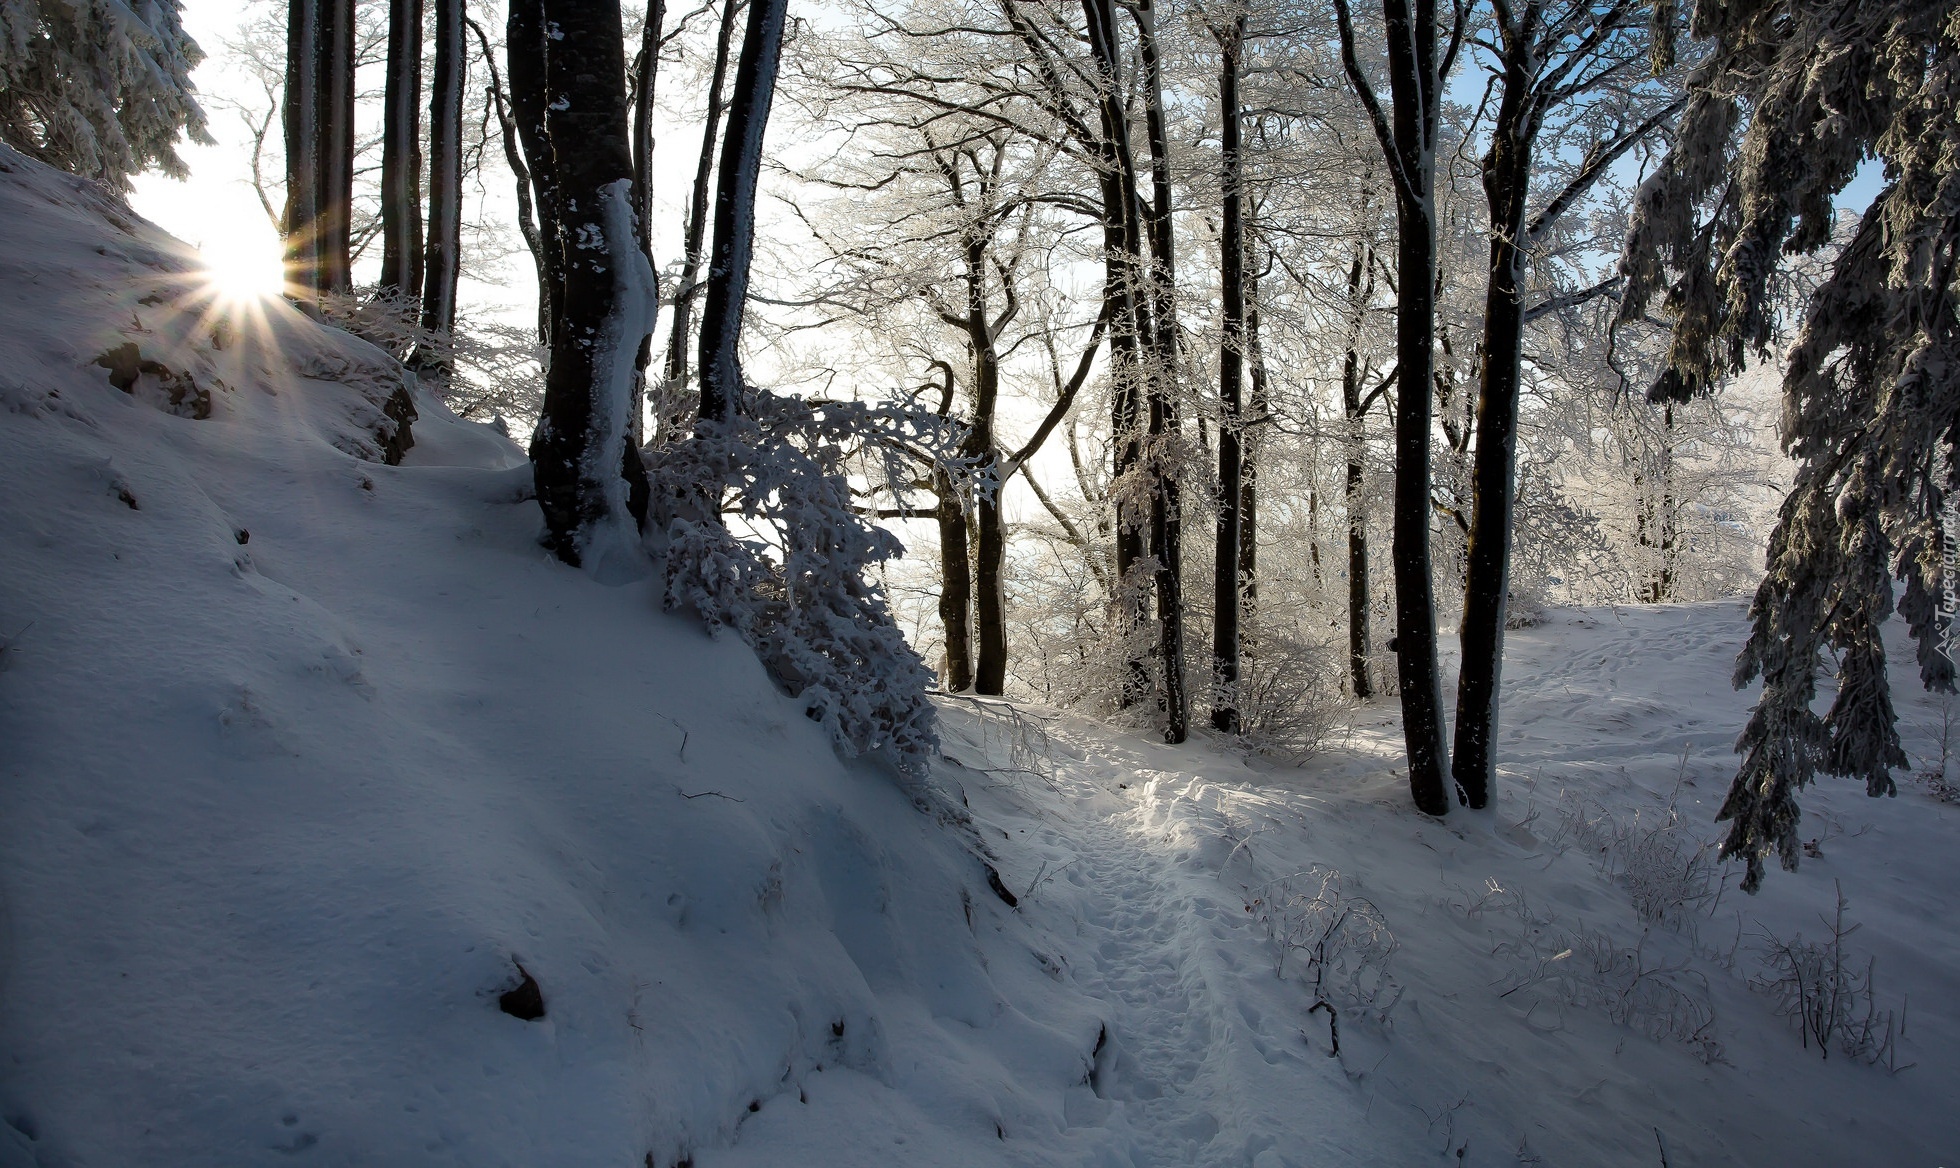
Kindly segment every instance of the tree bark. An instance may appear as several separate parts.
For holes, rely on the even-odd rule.
[[[1240,7],[1231,29],[1213,29],[1221,50],[1219,84],[1221,119],[1221,264],[1222,340],[1220,354],[1219,505],[1215,545],[1212,727],[1234,735],[1242,730],[1236,695],[1240,671],[1240,568],[1245,481],[1243,456],[1242,365],[1245,346],[1245,318],[1242,143],[1239,87],[1240,55],[1246,27],[1246,11]]]
[[[676,392],[686,384],[691,313],[697,294],[696,283],[700,276],[715,150],[725,106],[724,89],[736,18],[742,7],[738,0],[724,0],[725,9],[717,36],[715,61],[710,82],[702,137],[684,229],[683,266],[673,297],[672,319],[664,375],[667,384]]]
[[[548,190],[541,229],[555,277],[551,359],[541,420],[531,451],[538,498],[546,520],[546,544],[565,563],[599,568],[610,554],[634,555],[646,501],[644,470],[627,437],[633,351],[653,323],[653,279],[636,236],[623,50],[618,4],[575,0],[519,0],[511,6],[508,34],[514,105],[537,118],[527,129],[534,171]]]
[[[943,470],[935,469],[934,482],[938,495],[937,518],[939,532],[942,582],[938,607],[945,638],[946,672],[942,683],[949,692],[965,692],[974,685],[971,620],[972,594],[969,554],[970,531],[963,503],[949,476]]]
[[[1150,549],[1157,562],[1155,578],[1159,634],[1158,654],[1162,677],[1160,703],[1165,715],[1165,742],[1178,745],[1188,738],[1189,705],[1184,648],[1181,487],[1169,458],[1179,424],[1177,394],[1180,375],[1179,347],[1175,309],[1175,258],[1168,134],[1163,104],[1161,68],[1156,42],[1154,5],[1147,2],[1132,10],[1137,22],[1143,83],[1146,136],[1150,148],[1153,196],[1145,205],[1151,257],[1149,286],[1154,330],[1150,335],[1152,352],[1147,377],[1149,442],[1148,463],[1151,502]]]
[[[420,173],[422,165],[419,108],[421,84],[423,0],[390,0],[387,72],[384,90],[383,152],[381,182],[382,258],[378,287],[382,295],[418,306],[422,288],[422,217]]]
[[[462,96],[467,73],[463,0],[434,0],[436,20],[430,117],[430,169],[428,219],[424,258],[421,328],[437,340],[418,350],[409,363],[422,375],[445,379],[453,369],[450,339],[455,327],[460,261],[462,157]]]
[[[665,0],[653,0],[644,19],[640,49],[635,62],[631,135],[636,229],[649,270],[654,270],[651,242],[652,220],[652,166],[654,146],[652,116],[665,11]],[[631,444],[636,451],[645,444],[645,371],[651,362],[651,334],[641,339],[636,353],[633,398],[629,413]]]
[[[1398,186],[1397,357],[1401,392],[1396,412],[1393,559],[1396,594],[1397,659],[1412,799],[1419,810],[1436,816],[1448,812],[1446,773],[1448,761],[1438,663],[1430,548],[1431,443],[1432,409],[1429,390],[1434,372],[1436,250],[1433,193],[1435,134],[1440,82],[1436,61],[1435,0],[1383,0],[1393,112],[1394,162],[1404,179]]]
[[[320,140],[319,123],[320,89],[319,65],[322,30],[321,0],[290,0],[288,11],[287,74],[284,95],[283,122],[286,164],[286,202],[283,221],[285,280],[287,294],[308,311],[315,311],[323,288],[320,270]]]
[[[1371,597],[1368,538],[1364,499],[1366,404],[1363,397],[1363,369],[1359,345],[1368,294],[1372,291],[1371,256],[1365,247],[1358,247],[1350,265],[1347,284],[1350,310],[1348,342],[1343,365],[1344,454],[1345,458],[1344,501],[1348,541],[1348,638],[1350,685],[1356,699],[1373,697],[1373,683],[1368,662],[1371,656]]]
[[[1144,345],[1153,333],[1145,290],[1143,230],[1138,210],[1138,180],[1130,139],[1114,7],[1110,0],[1082,0],[1097,91],[1099,134],[1093,144],[1102,199],[1106,298],[1116,306],[1110,325],[1112,462],[1111,495],[1116,578],[1112,638],[1126,646],[1125,672],[1119,691],[1119,705],[1128,709],[1151,691],[1150,671],[1142,655],[1128,649],[1147,614],[1147,584],[1140,571],[1145,549],[1145,516],[1138,513],[1127,479],[1140,472],[1143,456]]]
[[[320,0],[321,26],[318,48],[319,108],[316,125],[319,136],[318,180],[320,285],[324,291],[345,292],[352,288],[351,255],[351,227],[355,132],[354,119],[355,83],[354,42],[355,0]]]
[[[1481,373],[1475,425],[1476,449],[1472,470],[1473,510],[1468,542],[1453,774],[1461,800],[1474,810],[1487,806],[1493,789],[1498,708],[1514,507],[1514,481],[1523,331],[1523,238],[1535,124],[1532,95],[1535,28],[1502,18],[1498,19],[1503,40],[1502,96],[1482,170],[1490,220],[1489,267]],[[1535,9],[1523,19],[1535,23]]]
[[[700,388],[699,418],[706,423],[726,423],[741,413],[743,382],[738,350],[753,244],[756,199],[763,144],[777,77],[787,0],[752,0],[729,109],[717,187],[710,270],[703,308],[699,344]]]

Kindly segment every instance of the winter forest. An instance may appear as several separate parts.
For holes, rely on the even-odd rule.
[[[1960,925],[1938,891],[1959,881],[1960,3],[1944,0],[725,0],[0,0],[0,1167],[203,1164],[748,1166],[1941,1165],[1960,1157]]]

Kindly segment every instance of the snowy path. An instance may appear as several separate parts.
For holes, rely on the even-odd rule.
[[[1730,744],[1750,701],[1727,684],[1742,626],[1740,605],[1562,613],[1557,627],[1515,635],[1506,685],[1504,764],[1496,813],[1432,820],[1409,814],[1392,702],[1364,708],[1341,745],[1302,769],[1248,762],[1205,741],[1167,748],[1066,715],[1047,715],[1042,750],[1014,749],[1012,729],[962,707],[947,711],[947,752],[985,772],[962,777],[1023,919],[1055,944],[1067,981],[1094,1003],[1106,1035],[1086,1088],[1070,1097],[1070,1129],[1102,1128],[1119,1165],[1254,1168],[1477,1163],[1651,1166],[1661,1139],[1673,1166],[1855,1163],[1866,1141],[1855,1116],[1889,1115],[1894,1163],[1943,1146],[1931,1102],[1945,1069],[1915,1081],[1838,1059],[1813,1065],[1749,979],[1761,969],[1751,937],[1808,931],[1840,877],[1865,927],[1858,940],[1911,990],[1920,1066],[1951,1063],[1921,997],[1952,974],[1935,972],[1952,943],[1904,920],[1880,895],[1951,869],[1936,845],[1948,808],[1867,802],[1856,788],[1826,785],[1807,795],[1808,822],[1844,834],[1796,875],[1779,875],[1758,899],[1728,893],[1703,940],[1640,922],[1612,871],[1571,835],[1573,808],[1623,824],[1660,824],[1675,805],[1692,840],[1718,836],[1711,812],[1733,769]],[[1276,944],[1244,907],[1253,887],[1314,868],[1337,870],[1345,888],[1379,906],[1399,945],[1386,971],[1400,1001],[1386,1020],[1344,1003],[1337,1059],[1295,957],[1275,977]],[[1655,1038],[1518,971],[1520,944],[1546,929],[1679,963],[1715,1018],[1713,1062],[1685,1042]],[[1908,748],[1922,755],[1929,702],[1905,696]]]
[[[1094,733],[1064,741],[1058,729],[1045,780],[1021,777],[990,786],[975,807],[1022,842],[1022,865],[1002,872],[1029,918],[1071,942],[1066,955],[1074,982],[1103,1011],[1103,1034],[1088,1084],[1093,1097],[1073,1101],[1071,1123],[1108,1123],[1122,1133],[1128,1163],[1143,1168],[1199,1165],[1253,1168],[1374,1163],[1399,1141],[1386,1132],[1357,1142],[1336,1137],[1366,1122],[1367,1099],[1350,1091],[1344,1066],[1329,1059],[1323,1022],[1309,1038],[1300,987],[1275,978],[1271,943],[1246,914],[1241,885],[1250,874],[1246,850],[1234,848],[1266,801],[1254,791],[1184,771],[1146,768],[1125,744]],[[999,746],[972,718],[949,717],[953,754],[963,758],[996,754]]]

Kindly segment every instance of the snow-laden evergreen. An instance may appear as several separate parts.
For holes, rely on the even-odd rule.
[[[1629,279],[1621,320],[1636,321],[1655,301],[1673,326],[1668,369],[1653,393],[1679,401],[1707,391],[1778,340],[1778,278],[1784,256],[1826,248],[1837,233],[1833,200],[1870,156],[1884,162],[1886,183],[1805,304],[1784,380],[1783,442],[1801,465],[1769,547],[1768,571],[1752,610],[1756,629],[1737,665],[1737,684],[1763,679],[1765,690],[1738,748],[1745,756],[1721,815],[1733,824],[1724,851],[1748,861],[1747,887],[1757,887],[1770,852],[1791,869],[1799,859],[1797,791],[1821,771],[1862,779],[1871,795],[1894,794],[1892,771],[1905,766],[1879,629],[1894,608],[1893,578],[1905,584],[1899,609],[1914,633],[1923,684],[1951,693],[1955,666],[1943,650],[1942,599],[1954,585],[1942,563],[1942,541],[1960,537],[1949,522],[1960,428],[1960,109],[1960,3],[1893,0],[1847,6],[1830,0],[1702,2],[1693,7],[1692,32],[1713,42],[1709,58],[1695,70],[1672,153],[1640,193],[1625,265]],[[1837,697],[1822,717],[1811,707],[1825,650],[1836,659]]]
[[[0,140],[42,161],[126,191],[133,175],[153,165],[178,178],[188,173],[175,148],[181,135],[206,142],[205,116],[196,99],[189,73],[205,55],[182,28],[180,0],[0,0]]]

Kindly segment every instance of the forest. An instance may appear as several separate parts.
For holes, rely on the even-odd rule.
[[[1081,806],[1227,760],[1263,775],[1345,775],[1367,738],[1366,799],[1419,839],[1549,838],[1534,822],[1549,766],[1603,767],[1618,746],[1567,759],[1566,745],[1651,729],[1621,795],[1570,795],[1557,848],[1592,849],[1643,925],[1711,962],[1680,916],[1800,879],[1857,809],[1825,788],[1928,800],[1919,832],[1946,831],[1960,411],[1960,6],[1946,0],[1381,0],[651,0],[249,0],[224,11],[216,41],[179,0],[0,0],[0,177],[66,171],[84,214],[127,234],[157,175],[206,181],[186,159],[223,156],[281,246],[276,294],[238,308],[224,287],[116,300],[124,331],[67,363],[179,418],[221,418],[244,383],[300,401],[322,379],[354,395],[326,442],[366,466],[482,473],[555,568],[739,645],[841,760],[868,758],[981,865],[996,899],[1015,912],[1067,868],[1125,864],[1119,853],[1046,853],[1025,873],[980,824],[1044,823],[1024,792],[990,812],[946,770],[1081,793]],[[1311,972],[1335,1052],[1390,1030],[1385,913],[1308,853],[1240,878],[1244,915]],[[1534,950],[1533,988],[1576,952],[1601,978],[1561,1008],[1618,997],[1610,1020],[1722,1062],[1681,965],[1580,932]],[[593,664],[581,720],[640,684],[679,685],[694,651],[665,631],[646,634],[640,670]],[[1815,1014],[1805,950],[1771,937],[1765,986],[1797,985],[1801,1038],[1827,1052],[1853,1022]],[[1632,632],[1555,718],[1548,689],[1603,612]],[[1226,840],[1218,881],[1275,847],[1222,802],[1179,830]],[[1870,972],[1829,984],[1868,1003],[1857,1058],[1899,1064]],[[13,345],[35,353],[32,243],[15,239]],[[1123,1163],[1270,1163],[1211,1135]],[[1494,875],[1455,911],[1548,924]],[[0,669],[48,615],[0,593]],[[1583,809],[1631,793],[1656,801],[1641,829]],[[690,779],[689,811],[772,792]],[[639,703],[631,735],[688,731],[668,705]],[[24,372],[7,399],[22,418],[56,415]],[[1718,618],[1736,629],[1693,674],[1678,671]],[[235,525],[238,574],[279,555],[249,532]],[[1116,1075],[1105,1018],[1084,1081]],[[1614,675],[1650,698],[1616,722]],[[111,469],[111,494],[141,512],[130,470]],[[45,478],[23,478],[7,509],[28,514]],[[1830,960],[1849,933],[1840,880]],[[439,578],[437,544],[403,578]],[[1696,776],[1721,794],[1684,806]],[[1703,708],[1674,709],[1713,676]]]

